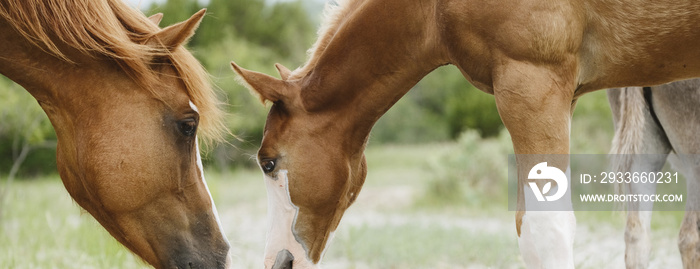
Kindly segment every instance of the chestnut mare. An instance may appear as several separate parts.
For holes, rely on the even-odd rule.
[[[229,245],[220,225],[217,213],[203,177],[196,132],[206,139],[221,137],[221,113],[205,72],[196,60],[182,45],[194,32],[204,14],[204,9],[186,21],[161,30],[157,25],[161,15],[148,18],[119,0],[1,0],[0,9],[0,73],[21,85],[37,100],[51,121],[58,139],[57,162],[59,173],[67,190],[76,202],[93,216],[121,243],[156,268],[228,268]]]
[[[652,85],[700,75],[700,27],[700,1],[605,0],[536,0],[514,1],[490,0],[349,0],[332,7],[306,64],[292,72],[278,64],[281,79],[243,69],[232,63],[233,68],[260,97],[273,103],[268,116],[258,157],[268,186],[270,226],[265,253],[265,268],[316,268],[345,210],[353,203],[365,180],[367,168],[363,152],[372,126],[388,109],[425,75],[441,65],[455,64],[470,82],[485,92],[493,94],[501,117],[512,137],[518,165],[518,207],[515,224],[523,259],[529,268],[573,268],[573,243],[576,224],[574,214],[570,207],[555,211],[534,211],[525,202],[525,186],[530,168],[541,162],[567,171],[571,117],[576,100],[584,94],[599,89],[635,85]],[[543,156],[533,154],[560,154]]]

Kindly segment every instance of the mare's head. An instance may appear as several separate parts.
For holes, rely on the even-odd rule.
[[[156,268],[224,268],[228,266],[229,245],[225,237],[204,179],[197,138],[216,138],[220,132],[221,121],[216,99],[203,68],[182,45],[190,38],[204,15],[204,9],[184,22],[162,29],[157,26],[158,16],[151,20],[127,6],[120,0],[98,1],[90,0],[70,2],[24,1],[0,5],[4,19],[16,25],[14,29],[36,50],[26,58],[37,66],[49,63],[56,69],[35,69],[30,79],[13,74],[39,102],[51,120],[58,138],[57,161],[59,172],[66,188],[77,203],[85,209],[121,243]],[[42,52],[47,56],[42,60],[31,58]]]
[[[266,121],[262,143],[257,158],[263,172],[268,194],[268,216],[269,226],[265,257],[265,268],[292,268],[287,266],[292,265],[296,268],[313,268],[317,266],[335,231],[344,212],[355,200],[365,180],[366,166],[364,152],[366,132],[353,125],[353,106],[334,106],[316,110],[309,109],[308,103],[301,92],[314,90],[306,87],[303,79],[288,79],[289,71],[281,65],[277,66],[283,79],[281,80],[259,73],[243,69],[232,63],[234,69],[256,94],[263,99],[273,103]]]

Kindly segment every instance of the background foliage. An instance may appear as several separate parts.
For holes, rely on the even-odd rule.
[[[321,16],[324,0],[307,1],[225,0],[198,1],[194,0],[169,0],[154,3],[144,9],[144,14],[165,13],[161,28],[184,20],[201,8],[208,8],[207,15],[188,46],[211,74],[229,113],[227,126],[240,139],[230,138],[230,144],[222,144],[210,150],[207,158],[210,165],[225,170],[241,166],[254,166],[251,157],[260,141],[267,108],[250,95],[249,91],[237,83],[229,64],[231,60],[246,68],[275,75],[274,63],[281,63],[293,69],[303,64],[306,58],[306,51],[313,43]],[[438,69],[423,79],[380,120],[373,130],[371,144],[402,143],[422,143],[457,140],[466,131],[470,137],[485,138],[498,136],[503,128],[492,96],[480,91],[468,83],[454,66],[447,66]],[[55,172],[55,135],[44,113],[28,93],[4,77],[0,77],[0,177],[9,173],[14,165],[18,174],[24,177]],[[603,148],[607,145],[611,128],[609,112],[603,92],[598,92],[580,102],[574,127],[575,132],[579,121],[586,126],[582,137],[600,137],[595,146],[582,148]],[[572,139],[572,143],[579,143],[577,139]]]

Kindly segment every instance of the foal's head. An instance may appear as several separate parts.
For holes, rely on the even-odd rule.
[[[32,41],[16,48],[34,48],[29,52],[18,50],[18,55],[27,55],[26,59],[9,64],[21,69],[26,62],[33,65],[29,74],[12,73],[7,75],[22,84],[39,102],[51,120],[58,138],[57,161],[59,172],[66,188],[76,202],[90,213],[120,242],[156,268],[227,268],[229,246],[220,226],[216,210],[204,180],[197,136],[215,136],[220,125],[220,114],[204,70],[182,45],[192,34],[204,15],[203,10],[184,22],[162,29],[139,13],[126,6],[121,0],[107,1],[88,0],[78,4],[56,4],[44,9],[57,8],[39,16],[37,20],[27,20],[23,15],[36,15],[35,5],[45,5],[47,1],[21,6],[25,1],[0,5],[4,9],[1,18],[16,24],[17,34]],[[74,8],[79,10],[60,10]]]
[[[337,106],[332,109],[311,111],[301,94],[304,84],[302,80],[288,79],[289,71],[278,64],[283,80],[243,69],[233,64],[234,69],[262,99],[273,102],[266,122],[262,144],[258,152],[259,165],[263,171],[268,193],[269,229],[265,257],[265,268],[289,268],[278,266],[292,265],[296,268],[312,268],[318,264],[345,210],[353,203],[361,188],[366,175],[366,164],[364,154],[364,130],[353,129],[351,117],[354,108],[350,106]],[[303,91],[312,91],[304,87]]]

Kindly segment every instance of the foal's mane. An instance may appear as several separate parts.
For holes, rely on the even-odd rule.
[[[220,140],[223,128],[222,113],[218,107],[219,103],[210,84],[207,73],[198,61],[183,46],[170,50],[164,47],[149,45],[145,42],[161,29],[140,12],[130,7],[121,0],[0,0],[0,15],[31,43],[45,51],[67,62],[74,63],[57,47],[57,40],[87,55],[102,55],[117,62],[123,70],[157,97],[158,93],[152,90],[151,85],[157,85],[159,74],[152,67],[156,59],[166,59],[172,63],[186,87],[188,95],[199,111],[202,137],[208,140]]]
[[[337,32],[346,21],[351,13],[352,13],[359,9],[366,0],[337,0],[335,1],[327,2],[324,11],[323,19],[320,27],[318,31],[318,38],[312,47],[307,52],[309,58],[305,65],[296,70],[291,74],[290,79],[298,79],[303,77],[309,73],[316,65],[319,59]]]

